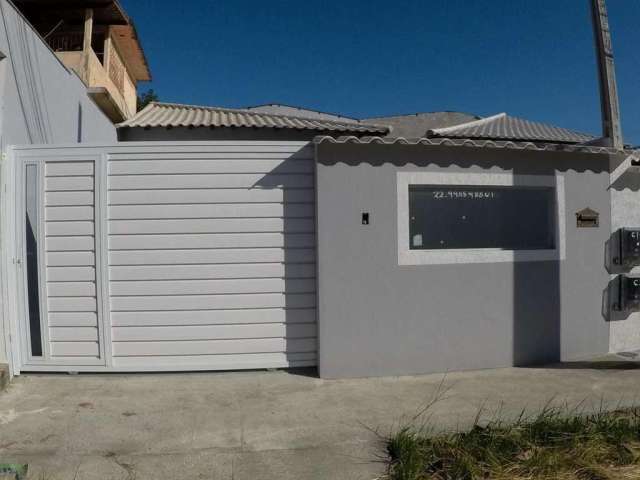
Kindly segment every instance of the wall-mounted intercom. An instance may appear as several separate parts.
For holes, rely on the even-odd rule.
[[[612,306],[615,311],[635,311],[640,310],[640,277],[633,276],[619,275],[617,278],[617,294]]]
[[[618,255],[613,258],[615,264],[631,267],[636,265],[640,265],[640,228],[621,228],[618,233],[619,241]]]

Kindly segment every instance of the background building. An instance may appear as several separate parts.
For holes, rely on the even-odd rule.
[[[151,80],[151,76],[144,52],[138,39],[134,24],[116,0],[101,0],[89,2],[78,0],[60,2],[47,0],[17,0],[16,5],[27,19],[64,64],[75,72],[88,88],[88,93],[114,123],[120,122],[133,116],[136,112],[137,87],[138,82]]]

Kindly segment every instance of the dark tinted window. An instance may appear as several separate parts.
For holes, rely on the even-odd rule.
[[[26,196],[25,200],[26,208],[25,222],[26,236],[26,267],[28,298],[31,354],[34,357],[42,357],[42,340],[40,314],[39,284],[38,275],[38,221],[37,194],[38,178],[36,165],[28,164],[26,167]]]
[[[443,185],[410,185],[409,189],[410,225],[410,236],[409,243],[411,249],[442,249],[497,248],[511,250],[553,249],[555,245],[555,227],[554,214],[555,208],[554,189],[549,187],[514,187]]]

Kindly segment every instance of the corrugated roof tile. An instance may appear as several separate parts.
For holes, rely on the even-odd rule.
[[[428,137],[464,138],[479,139],[513,140],[538,142],[563,143],[585,143],[595,140],[594,136],[546,124],[526,120],[510,116],[504,113],[450,127],[432,129],[427,132]]]
[[[356,121],[340,121],[308,118],[260,112],[253,112],[249,110],[238,110],[199,106],[152,102],[133,117],[119,124],[117,128],[176,127],[199,127],[203,126],[218,127],[290,128],[289,129],[359,133],[385,134],[391,129],[387,126],[375,125],[363,123]]]

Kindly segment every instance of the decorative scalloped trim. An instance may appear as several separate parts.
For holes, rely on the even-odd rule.
[[[596,146],[546,143],[482,140],[443,138],[422,138],[410,139],[402,137],[392,138],[372,137],[368,136],[359,138],[354,136],[333,137],[329,136],[318,136],[312,141],[316,144],[326,143],[343,144],[357,144],[362,145],[373,144],[396,145],[394,144],[407,145],[444,146],[478,148],[512,149],[517,150],[544,151],[601,154],[629,154],[638,153],[631,150],[626,150],[622,152],[612,148]]]

